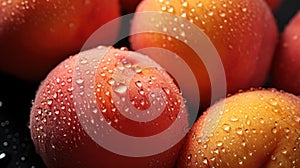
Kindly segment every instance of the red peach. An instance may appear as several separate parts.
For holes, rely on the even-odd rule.
[[[47,77],[41,85],[38,91],[31,111],[30,124],[32,138],[36,148],[48,167],[91,167],[172,167],[175,163],[188,125],[187,114],[183,99],[172,79],[160,66],[144,55],[127,51],[104,47],[81,52],[77,55],[66,60],[57,66]],[[126,138],[130,138],[136,143],[129,143]],[[153,137],[160,137],[152,142]],[[146,138],[150,139],[149,143]]]
[[[38,1],[40,0],[17,0],[11,1],[1,0],[0,21],[0,52],[1,54],[0,69],[2,71],[29,81],[36,81],[42,79],[51,69],[54,66],[64,59],[69,55],[79,52],[81,48],[87,39],[94,31],[113,19],[120,16],[118,0],[82,0],[72,1],[50,0]],[[102,44],[111,44],[118,34],[118,25],[116,24],[108,31],[103,33],[103,37],[89,47]]]
[[[299,30],[300,24],[300,11],[290,22],[286,27],[281,37],[279,48],[273,62],[272,71],[272,84],[276,87],[293,93],[299,95],[300,93],[300,74],[298,71],[300,67],[300,28]]]

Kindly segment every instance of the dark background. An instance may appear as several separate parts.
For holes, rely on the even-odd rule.
[[[0,73],[0,168],[12,167],[37,168],[41,168],[45,167],[45,166],[40,158],[35,152],[33,144],[31,140],[28,126],[29,120],[30,109],[32,105],[32,101],[34,98],[36,90],[38,89],[39,83],[29,83],[8,75]],[[300,0],[285,0],[281,7],[277,11],[275,15],[278,25],[280,31],[282,31],[290,19],[300,8]],[[121,43],[121,45],[126,45],[126,41]]]

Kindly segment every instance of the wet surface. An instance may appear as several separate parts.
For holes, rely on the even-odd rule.
[[[36,154],[33,144],[30,137],[30,131],[28,127],[29,118],[30,110],[37,88],[38,90],[39,83],[29,83],[4,74],[0,72],[0,167],[3,168],[9,167],[34,168],[41,168],[46,167],[38,154]],[[300,2],[296,1],[286,0],[285,2],[275,15],[279,24],[279,28],[282,32],[284,25],[287,24],[289,19],[296,13],[297,9],[300,9]],[[128,46],[127,39],[124,39],[123,41],[115,45],[115,47]],[[130,24],[124,23],[127,27]]]

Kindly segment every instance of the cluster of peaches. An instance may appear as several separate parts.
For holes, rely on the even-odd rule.
[[[31,136],[37,150],[48,167],[128,167],[133,168],[160,167],[212,167],[291,167],[295,168],[300,167],[300,97],[300,73],[296,70],[300,68],[300,14],[294,16],[283,32],[279,34],[273,13],[280,4],[281,0],[117,0],[1,0],[0,21],[0,49],[1,57],[0,70],[28,81],[42,80],[51,69],[51,71],[42,82],[36,94],[30,117]],[[212,55],[199,55],[184,37],[197,36],[186,23],[190,23],[204,33],[217,52],[222,64],[222,72],[210,72],[208,63],[200,58],[210,59]],[[175,62],[179,58],[187,64],[194,77],[197,87],[192,87],[191,81],[180,82],[168,69],[173,66],[184,78],[186,74],[183,66]],[[129,37],[130,50],[124,47],[117,49],[112,47],[123,29],[133,32]],[[135,12],[128,28],[122,27],[121,12],[128,13]],[[204,51],[209,50],[201,41],[195,41],[196,47]],[[193,109],[197,109],[198,117],[191,123]],[[219,77],[222,73],[226,76],[224,86]],[[273,88],[263,88],[267,80]],[[224,92],[226,96],[214,97],[219,92]],[[172,58],[168,57],[165,51],[177,56]],[[220,81],[221,85],[213,85],[213,80]],[[163,14],[175,17],[172,21]],[[100,27],[101,34],[94,34]],[[142,14],[152,12],[151,16]],[[108,24],[108,28],[101,29]],[[164,137],[154,139],[160,135]]]

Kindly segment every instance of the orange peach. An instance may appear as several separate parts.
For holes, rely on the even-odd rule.
[[[45,162],[48,167],[63,167],[67,168],[82,167],[90,168],[95,167],[173,167],[175,163],[188,126],[187,113],[183,100],[177,87],[170,76],[157,64],[149,58],[138,53],[115,49],[111,47],[98,47],[98,48],[82,52],[77,55],[66,60],[57,66],[47,77],[41,85],[37,93],[31,112],[30,123],[31,135],[37,151]]]
[[[195,124],[188,135],[187,142],[183,148],[177,167],[181,168],[194,167],[217,167],[228,168],[234,167],[238,168],[261,167],[271,168],[276,167],[300,167],[300,161],[300,98],[288,93],[282,91],[278,91],[274,89],[268,90],[254,90],[236,94],[218,102],[207,110]]]
[[[45,0],[41,1],[37,0],[1,0],[0,21],[0,50],[1,56],[0,67],[0,71],[10,74],[29,81],[36,81],[44,78],[49,71],[57,64],[68,56],[79,52],[82,46],[90,35],[97,29],[111,20],[120,16],[119,5],[118,0],[79,0],[75,1]],[[119,26],[117,24],[111,26],[109,31],[103,32],[103,36],[94,43],[88,47],[104,44],[111,44],[117,36]]]
[[[200,98],[202,107],[207,107],[211,99],[211,81],[207,67],[208,65],[200,58],[212,58],[212,55],[197,55],[190,45],[190,41],[184,38],[188,35],[194,36],[194,40],[198,38],[190,29],[188,23],[192,23],[198,27],[199,31],[203,31],[213,44],[217,50],[221,58],[225,71],[227,83],[227,89],[228,93],[232,93],[240,89],[259,86],[264,83],[269,70],[273,54],[277,40],[277,29],[273,15],[266,3],[261,0],[221,0],[217,1],[197,0],[144,0],[139,5],[132,23],[131,29],[132,35],[130,39],[131,45],[133,49],[146,54],[153,58],[155,56],[158,63],[165,59],[163,54],[159,55],[151,53],[151,50],[140,50],[145,48],[154,47],[168,50],[180,56],[190,67],[198,81]],[[146,12],[148,11],[157,12],[157,16],[147,18],[140,16],[139,12]],[[163,16],[158,12],[173,14],[174,19]],[[206,46],[200,45],[201,41],[197,41],[199,49],[206,50]],[[177,17],[184,18],[186,22],[180,21],[176,22]],[[134,33],[145,29],[149,32]],[[195,92],[195,88],[190,88],[188,92]],[[164,33],[155,33],[159,31]],[[172,64],[172,60],[168,61]]]
[[[298,12],[286,27],[281,37],[278,51],[274,59],[272,70],[272,84],[276,87],[293,93],[299,95],[300,93],[300,74],[298,71],[300,67],[300,31],[299,26],[300,28],[300,12]]]

